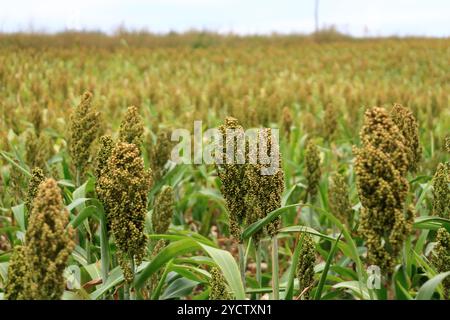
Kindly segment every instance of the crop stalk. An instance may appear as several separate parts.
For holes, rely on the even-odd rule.
[[[278,275],[279,271],[278,260],[278,248],[277,235],[274,235],[272,239],[272,275],[273,295],[273,299],[275,300],[279,300],[279,280]]]

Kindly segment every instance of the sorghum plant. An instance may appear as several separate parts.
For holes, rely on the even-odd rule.
[[[36,168],[33,169],[31,173],[31,177],[29,181],[28,186],[25,204],[29,213],[31,213],[32,205],[33,201],[37,194],[39,186],[45,179],[45,177],[44,173],[42,169],[36,167]]]
[[[408,169],[408,150],[404,137],[387,112],[384,108],[374,107],[366,111],[364,123],[360,136],[362,143],[362,148],[354,148],[355,159],[355,169],[357,177],[357,189],[362,205],[360,216],[360,232],[366,240],[367,250],[367,263],[379,266],[383,272],[391,275],[399,253],[405,240],[412,229],[413,211],[405,206],[405,202],[408,191],[408,182],[405,177]]]
[[[435,174],[432,181],[433,185],[433,214],[445,218],[450,218],[450,189],[448,185],[450,178],[450,171],[449,167],[441,163],[439,163]]]
[[[336,217],[343,223],[351,227],[353,219],[353,210],[349,200],[349,196],[348,185],[344,177],[341,174],[337,173],[330,177],[329,181],[328,196],[329,204],[331,213]]]
[[[92,106],[92,94],[89,92],[85,92],[79,105],[75,108],[70,117],[69,128],[69,152],[76,170],[77,185],[79,185],[81,181],[80,180],[87,166],[91,153],[91,145],[97,137],[99,133],[100,115]]]
[[[107,164],[107,169],[105,173],[100,176],[99,183],[102,189],[98,189],[99,197],[105,202],[108,209],[108,218],[117,247],[117,256],[127,282],[131,283],[134,277],[134,266],[140,264],[146,251],[147,237],[144,231],[147,203],[147,195],[152,185],[151,172],[145,170],[143,160],[140,156],[140,151],[136,145],[123,142],[119,142],[114,148]]]
[[[174,209],[174,194],[173,189],[169,186],[164,186],[158,195],[155,200],[152,217],[152,224],[154,233],[158,234],[162,234],[166,233],[171,223]]]
[[[249,157],[253,157],[257,160],[256,164],[249,163],[246,167],[245,173],[244,184],[246,191],[245,201],[246,207],[246,222],[249,225],[265,217],[271,212],[281,207],[281,200],[284,189],[284,174],[281,168],[281,157],[279,153],[279,147],[276,141],[273,140],[271,128],[259,129],[258,149],[258,155],[250,154],[249,152]],[[274,299],[278,299],[278,245],[276,235],[281,223],[280,217],[278,217],[267,225],[266,231],[272,239],[272,259],[274,295]],[[279,158],[275,171],[268,174],[263,174],[263,169],[268,169],[264,161],[260,156],[265,149],[268,153],[262,156],[270,159],[272,153],[277,153]],[[258,283],[261,283],[260,274],[260,240],[264,230],[261,230],[253,235],[253,239],[257,250],[257,273]],[[265,144],[264,148],[259,142]]]
[[[134,106],[129,106],[123,120],[122,121],[120,126],[119,137],[119,141],[137,145],[139,149],[143,143],[142,138],[144,131],[144,125],[141,116],[140,116],[138,108]]]
[[[227,288],[226,280],[219,269],[215,267],[213,267],[210,272],[211,276],[210,282],[209,284],[211,289],[209,299],[212,300],[229,300],[233,299]]]
[[[69,213],[65,207],[62,200],[61,192],[55,180],[51,179],[47,179],[39,185],[38,192],[33,203],[32,211],[26,233],[26,243],[25,256],[27,268],[25,295],[26,299],[40,300],[45,299],[51,300],[60,299],[63,293],[65,286],[63,274],[69,256],[75,245],[72,237],[74,233],[71,227],[67,227],[69,220]]]
[[[111,136],[105,135],[100,138],[99,147],[96,158],[95,163],[95,169],[94,171],[96,179],[95,189],[98,197],[103,206],[106,215],[108,219],[108,226],[110,226],[109,214],[108,201],[104,197],[107,191],[107,185],[103,185],[109,180],[105,179],[101,179],[108,171],[108,162],[111,156],[112,151],[114,147],[114,142]]]
[[[320,154],[318,149],[315,143],[311,140],[309,140],[306,147],[305,156],[305,166],[304,175],[307,180],[307,194],[312,202],[316,198],[318,190],[318,186],[320,181],[321,176],[320,159]]]
[[[227,117],[224,124],[219,127],[222,139],[222,149],[216,157],[222,161],[222,163],[216,162],[216,168],[218,176],[221,181],[221,191],[224,196],[229,215],[229,222],[230,232],[233,237],[238,243],[240,269],[242,281],[245,283],[245,274],[246,266],[243,242],[241,238],[241,228],[246,219],[246,206],[245,197],[246,193],[245,182],[245,177],[246,165],[237,163],[236,160],[239,157],[245,157],[245,154],[238,154],[239,150],[237,143],[239,139],[244,137],[244,131],[243,126],[239,125],[238,120],[232,117]],[[234,146],[233,153],[234,157],[230,163],[227,155],[227,146]],[[231,129],[234,133],[230,134]]]
[[[226,158],[226,146],[232,144],[235,137],[227,135],[227,130],[237,130],[240,134],[244,135],[244,131],[242,126],[240,126],[237,119],[231,117],[227,117],[224,124],[219,127],[223,140],[223,148],[222,153],[220,156],[223,161],[223,164],[216,163],[216,167],[218,175],[221,181],[221,191],[225,199],[229,215],[230,231],[232,235],[237,241],[241,242],[241,227],[244,222],[246,215],[245,209],[246,207],[244,198],[246,193],[246,190],[244,186],[245,172],[245,165],[236,163],[235,159],[233,159],[233,163],[227,163]],[[237,147],[235,142],[235,157],[236,155]]]
[[[26,155],[25,159],[27,164],[32,168],[37,167],[44,169],[47,168],[46,164],[48,159],[51,157],[53,152],[52,147],[52,143],[49,137],[42,132],[38,137],[34,131],[29,131],[26,137],[25,145],[26,151]]]
[[[27,270],[25,251],[25,246],[15,246],[9,263],[8,270],[8,278],[5,287],[5,293],[4,298],[7,300],[22,300],[26,297],[24,295],[25,291]]]
[[[390,113],[390,115],[394,122],[400,130],[404,137],[406,146],[408,148],[407,153],[408,153],[409,171],[416,172],[418,168],[421,158],[422,151],[420,145],[419,138],[418,125],[414,116],[412,112],[407,108],[399,104],[395,104]]]
[[[322,132],[324,137],[327,141],[331,141],[334,136],[336,132],[338,123],[337,122],[337,116],[338,114],[333,104],[328,104],[325,109],[324,111],[323,126]]]
[[[440,228],[437,233],[436,244],[433,250],[432,257],[432,262],[437,271],[437,272],[441,273],[450,271],[450,233],[444,228]],[[450,279],[448,276],[443,282],[445,299],[450,299]]]
[[[163,176],[164,172],[164,167],[170,158],[173,143],[171,142],[170,137],[170,131],[164,129],[157,133],[157,138],[156,143],[148,142],[148,155],[150,162],[150,167],[152,168],[154,181],[160,180]]]
[[[285,106],[282,111],[282,125],[283,131],[288,139],[289,139],[292,125],[293,125],[293,118],[292,113],[289,107]]]
[[[299,283],[299,291],[301,296],[304,300],[308,300],[310,298],[310,294],[312,287],[314,284],[314,269],[316,262],[316,253],[314,241],[310,235],[305,233],[302,237],[301,249],[299,255],[299,259],[297,267],[297,276]]]
[[[33,126],[35,134],[39,137],[41,133],[43,126],[43,109],[40,104],[35,103],[31,105],[31,106],[28,117],[30,122],[34,125]]]

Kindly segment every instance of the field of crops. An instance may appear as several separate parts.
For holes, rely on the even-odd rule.
[[[218,300],[222,299],[283,300],[450,299],[450,39],[384,39],[356,40],[325,33],[315,37],[281,36],[244,38],[197,33],[181,35],[154,36],[142,34],[121,34],[110,38],[99,34],[26,35],[0,35],[0,299],[79,299],[96,300],[159,299]],[[261,175],[261,164],[174,163],[171,153],[178,141],[170,141],[174,131],[183,129],[194,136],[194,121],[204,130],[217,127],[226,141],[228,129],[270,128],[279,130],[279,144],[268,138],[270,148],[280,148],[280,165],[273,175]]]

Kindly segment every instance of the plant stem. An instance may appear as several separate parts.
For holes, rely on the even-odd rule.
[[[245,279],[246,263],[245,258],[244,243],[239,243],[238,247],[239,255],[239,259],[240,267],[241,279],[244,287],[245,289]]]
[[[79,168],[77,168],[76,171],[76,186],[79,187],[81,182],[81,173]]]
[[[135,271],[135,268],[134,257],[131,257],[131,270],[133,277],[134,280]],[[129,289],[130,291],[130,300],[135,300],[136,298],[135,292],[132,287],[131,285]]]
[[[129,285],[127,281],[125,281],[124,288],[124,300],[130,300],[129,293]]]
[[[258,288],[260,288],[262,287],[262,283],[261,264],[261,241],[258,241],[258,243],[256,243],[256,281],[257,279]],[[257,299],[259,299],[260,295],[261,294],[257,294]]]
[[[272,239],[272,275],[273,295],[273,299],[275,300],[279,300],[279,282],[278,275],[279,271],[278,260],[278,248],[277,235],[274,235]]]

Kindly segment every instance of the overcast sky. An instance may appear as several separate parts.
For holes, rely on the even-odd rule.
[[[110,33],[120,25],[133,29],[145,29],[155,32],[182,31],[189,29],[199,29],[220,32],[232,32],[242,34],[265,34],[273,32],[286,33],[296,32],[307,33],[314,30],[314,0],[126,0],[87,0],[67,1],[45,0],[0,0],[0,31],[7,32],[30,30],[52,32],[73,29],[101,30]],[[320,0],[319,9],[319,26],[335,25],[339,30],[356,36],[367,35],[373,36],[382,35],[450,36],[450,0]]]

